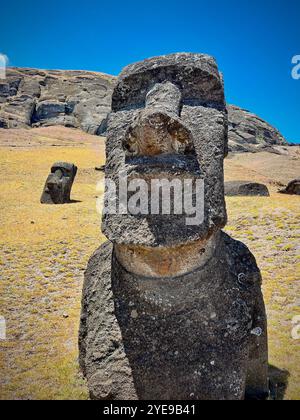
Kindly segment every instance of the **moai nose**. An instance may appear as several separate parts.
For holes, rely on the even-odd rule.
[[[171,82],[157,84],[147,93],[145,108],[138,115],[128,131],[124,140],[124,147],[129,155],[152,156],[163,154],[180,153],[184,153],[190,149],[192,143],[190,131],[183,124],[180,119],[181,97],[180,89]]]
[[[157,110],[179,116],[180,112],[181,102],[181,92],[179,88],[170,82],[164,83],[159,83],[154,86],[148,93],[146,99],[146,109],[150,109]]]

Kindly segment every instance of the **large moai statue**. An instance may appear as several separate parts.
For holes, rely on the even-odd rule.
[[[223,161],[227,151],[227,115],[222,78],[213,57],[197,54],[176,54],[147,60],[127,67],[120,76],[112,98],[112,111],[108,120],[106,179],[116,184],[116,200],[107,188],[102,230],[109,240],[96,251],[89,262],[85,277],[79,342],[81,368],[86,378],[92,399],[189,400],[241,400],[246,398],[265,399],[268,395],[268,376],[267,323],[261,287],[261,276],[254,257],[244,244],[236,241],[221,231],[227,220],[224,193]],[[124,203],[124,183],[135,182],[140,186],[152,186],[152,180],[161,181],[163,186],[180,181],[183,185],[190,180],[195,187],[190,197],[194,205],[195,215],[185,208],[180,212],[179,201],[174,189],[169,191],[171,212],[163,212],[165,193],[161,190],[159,211],[152,201],[153,195],[148,196],[148,211],[128,211],[134,197],[130,187]]]
[[[41,204],[61,204],[70,203],[71,199],[71,191],[77,172],[77,168],[74,164],[70,163],[62,162],[57,162],[52,165],[51,172],[48,177],[46,181],[45,186],[41,198]]]

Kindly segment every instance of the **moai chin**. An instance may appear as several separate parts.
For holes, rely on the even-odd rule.
[[[51,172],[46,181],[44,189],[42,194],[41,201],[42,204],[63,204],[68,203],[72,200],[70,198],[72,186],[76,176],[77,172],[77,168],[74,164],[63,162],[57,162],[51,167]]]
[[[108,122],[106,178],[114,181],[118,189],[126,172],[128,180],[144,180],[148,186],[155,179],[204,181],[203,203],[195,203],[202,208],[201,224],[187,224],[187,214],[125,214],[104,212],[103,231],[110,241],[100,247],[91,258],[85,275],[79,343],[81,368],[86,377],[92,399],[189,400],[241,400],[246,398],[265,399],[268,394],[267,363],[268,363],[266,314],[261,289],[261,276],[254,257],[245,245],[234,240],[220,230],[226,225],[226,211],[224,193],[223,161],[227,151],[227,115],[222,78],[213,57],[197,54],[176,54],[147,60],[127,67],[121,74],[113,95],[111,112]],[[106,208],[110,204],[111,196],[107,191],[105,198]]]

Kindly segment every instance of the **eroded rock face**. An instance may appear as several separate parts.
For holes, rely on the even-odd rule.
[[[108,120],[106,179],[115,181],[119,188],[119,174],[127,171],[131,180],[152,180],[163,177],[170,181],[186,179],[204,181],[203,218],[196,224],[187,227],[185,214],[104,214],[103,230],[110,241],[101,246],[91,258],[85,275],[79,340],[81,368],[87,380],[92,399],[191,400],[240,400],[248,397],[264,399],[268,394],[267,365],[268,360],[266,316],[261,289],[261,276],[254,258],[245,246],[222,233],[221,229],[226,223],[223,170],[223,161],[227,151],[227,117],[222,80],[215,62],[209,55],[177,54],[151,59],[128,67],[122,72],[113,95],[113,110]],[[106,191],[106,204],[113,198]],[[175,195],[171,199],[175,205]]]
[[[43,192],[41,199],[41,204],[61,204],[70,203],[71,199],[71,189],[77,173],[77,168],[74,164],[63,162],[57,162],[52,166],[50,175],[48,176]]]
[[[232,105],[227,106],[228,111],[229,125],[229,151],[238,153],[245,152],[256,152],[265,151],[276,152],[276,146],[287,146],[287,141],[278,130],[256,115],[248,111]]]
[[[42,126],[61,125],[78,128],[93,134],[105,134],[107,127],[107,115],[111,109],[112,94],[116,81],[115,77],[94,72],[76,71],[45,71],[30,69],[12,69],[7,70],[7,79],[0,82],[0,128],[19,128],[35,126]],[[258,152],[264,150],[280,153],[275,147],[288,144],[279,131],[253,113],[228,104],[229,128],[229,151],[234,153],[249,152]],[[168,95],[176,94],[176,92],[168,93],[161,91],[156,93],[155,89],[147,99],[155,104],[156,94],[165,96],[165,102],[168,102]],[[174,106],[178,105],[175,99]]]
[[[279,192],[283,194],[296,195],[300,195],[300,179],[296,179],[292,181],[287,185],[287,187],[279,191]]]
[[[262,196],[269,197],[270,195],[268,188],[264,184],[256,183],[249,181],[230,181],[225,183],[225,195],[228,196]]]
[[[59,125],[70,127],[80,128],[92,134],[101,134],[103,122],[111,108],[111,97],[114,84],[114,78],[103,74],[80,71],[45,71],[30,69],[16,69],[12,68],[7,70],[7,80],[0,80],[0,128],[16,128]]]

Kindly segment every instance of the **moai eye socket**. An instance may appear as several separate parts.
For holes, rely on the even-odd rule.
[[[168,125],[168,131],[172,138],[173,139],[174,149],[176,148],[178,153],[185,154],[189,154],[193,152],[194,152],[194,147],[192,137],[192,133],[185,127],[175,120],[172,120]]]

